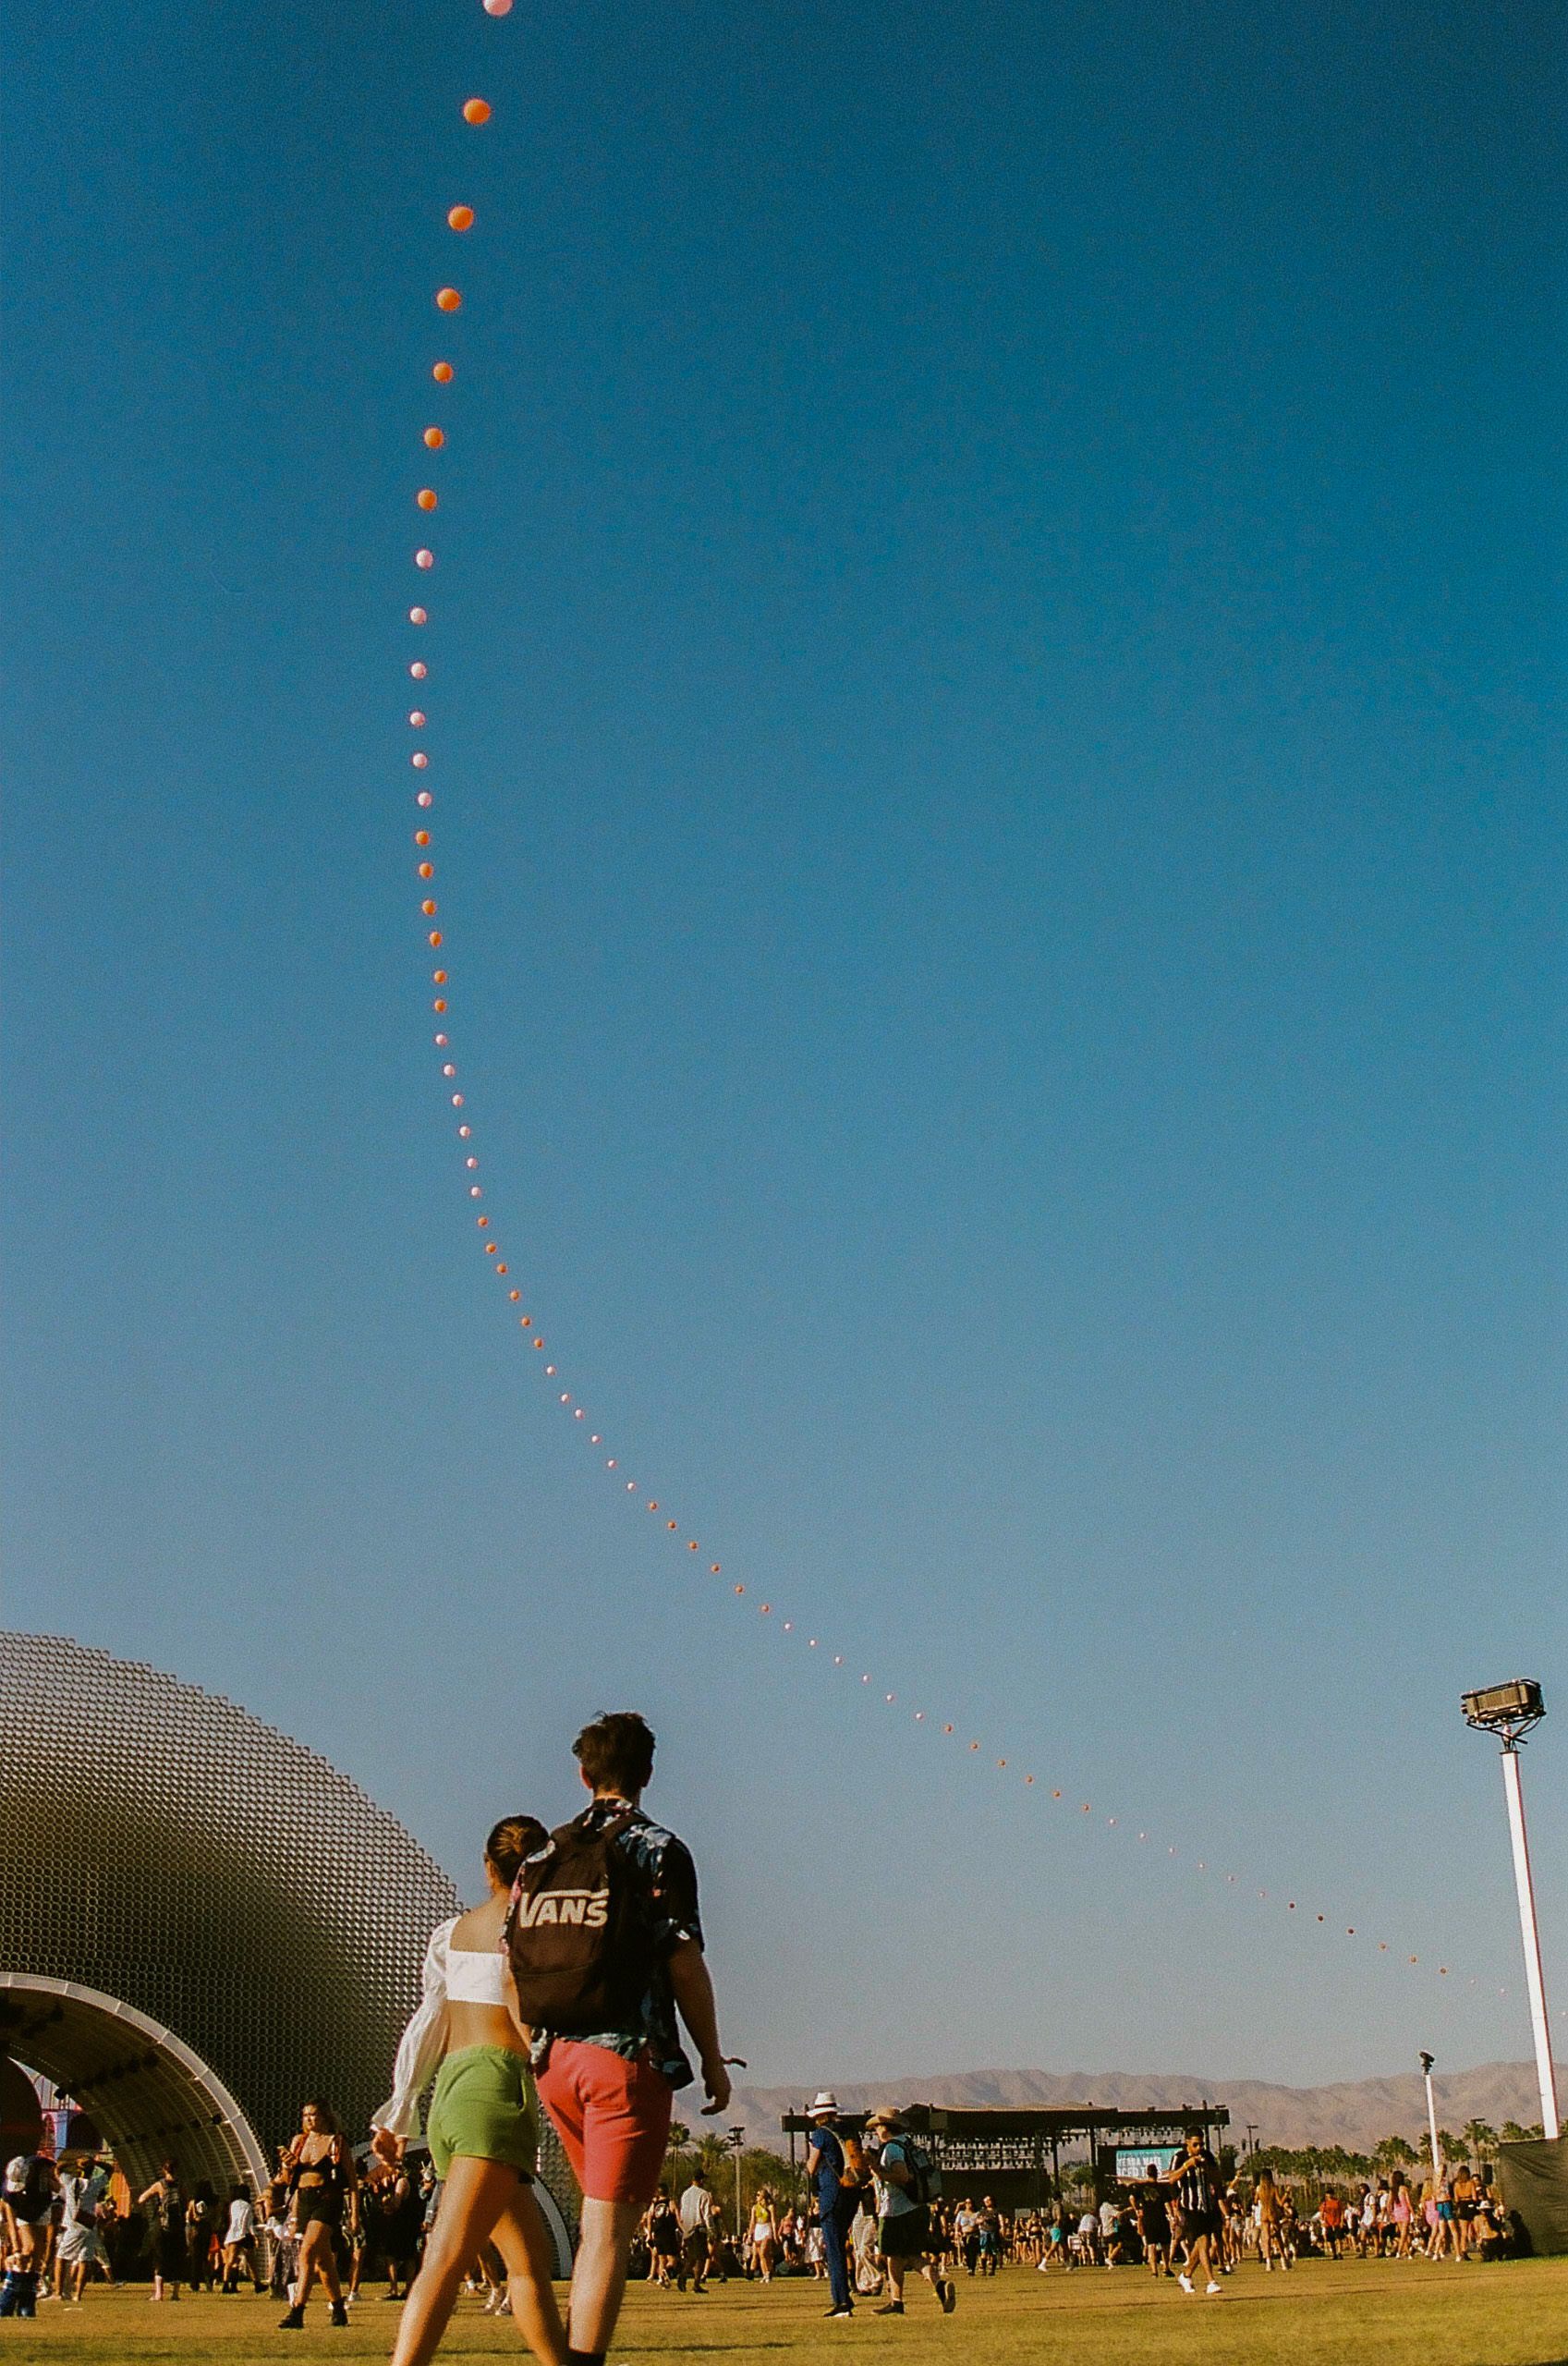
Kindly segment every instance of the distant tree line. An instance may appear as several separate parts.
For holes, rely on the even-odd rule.
[[[1396,2169],[1429,2171],[1429,2143],[1424,2131],[1415,2141],[1402,2135],[1387,2135],[1366,2154],[1340,2147],[1265,2147],[1247,2156],[1245,2166],[1252,2176],[1267,2166],[1277,2178],[1317,2183],[1388,2175]],[[1499,2130],[1478,2118],[1468,2121],[1459,2134],[1440,2128],[1438,2132],[1439,2148],[1445,2164],[1455,2165],[1465,2160],[1482,2171],[1494,2160],[1500,2144],[1540,2140],[1543,2132],[1540,2123],[1525,2128],[1511,2118]]]

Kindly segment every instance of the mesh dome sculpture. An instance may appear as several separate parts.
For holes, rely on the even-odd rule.
[[[308,2094],[327,2096],[355,2140],[389,2089],[395,2043],[417,1997],[428,1933],[462,1904],[450,1880],[411,1834],[326,1761],[219,1695],[59,1637],[0,1633],[0,2047],[72,2092],[91,2114],[134,2182],[150,2178],[168,2153],[192,2178],[264,2180]],[[577,2197],[549,2130],[542,2166],[557,2207],[545,2206],[561,2250]]]

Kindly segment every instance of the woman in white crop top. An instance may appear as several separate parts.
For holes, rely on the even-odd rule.
[[[513,2009],[512,1978],[501,1941],[511,1885],[525,1855],[546,1840],[542,1825],[519,1816],[498,1823],[487,1840],[484,1865],[489,1895],[480,1906],[439,1926],[430,1939],[423,1969],[423,1997],[397,2049],[394,2094],[372,2118],[373,2143],[381,2156],[395,2163],[419,2127],[419,2099],[433,2075],[435,2083],[425,2128],[433,2166],[445,2188],[421,2266],[405,2305],[392,2366],[425,2366],[439,2346],[464,2275],[487,2241],[493,2242],[506,2265],[513,2317],[541,2366],[566,2366],[566,2341],[551,2282],[553,2256],[548,2232],[530,2189],[539,2142],[538,2105],[528,2061],[528,2038]]]

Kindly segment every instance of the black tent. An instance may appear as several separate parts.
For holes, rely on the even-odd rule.
[[[1502,2200],[1511,2220],[1522,2221],[1534,2253],[1547,2255],[1568,2254],[1568,2140],[1561,2138],[1553,2140],[1504,2143],[1498,2148],[1497,2164]]]

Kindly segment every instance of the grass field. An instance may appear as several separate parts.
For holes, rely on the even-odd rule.
[[[824,2288],[798,2280],[717,2288],[699,2299],[633,2287],[611,2360],[630,2362],[688,2357],[720,2366],[779,2366],[789,2358],[963,2360],[966,2366],[1018,2366],[1036,2358],[1060,2366],[1568,2366],[1568,2259],[1489,2265],[1306,2262],[1288,2278],[1246,2264],[1228,2283],[1223,2301],[1191,2299],[1136,2270],[1084,2271],[1069,2279],[1014,2268],[988,2284],[961,2279],[957,2313],[942,2319],[927,2287],[912,2287],[906,2320],[877,2320],[865,2303],[852,2324],[824,2323]],[[9,2357],[119,2366],[119,2361],[211,2361],[225,2366],[291,2357],[385,2358],[396,2315],[376,2288],[351,2311],[348,2330],[333,2332],[314,2299],[304,2335],[278,2332],[276,2301],[205,2296],[154,2307],[144,2286],[115,2293],[98,2287],[79,2311],[46,2303],[34,2323],[0,2323],[0,2348]],[[508,2321],[485,2319],[477,2299],[462,2300],[440,2356],[446,2360],[526,2356]]]

